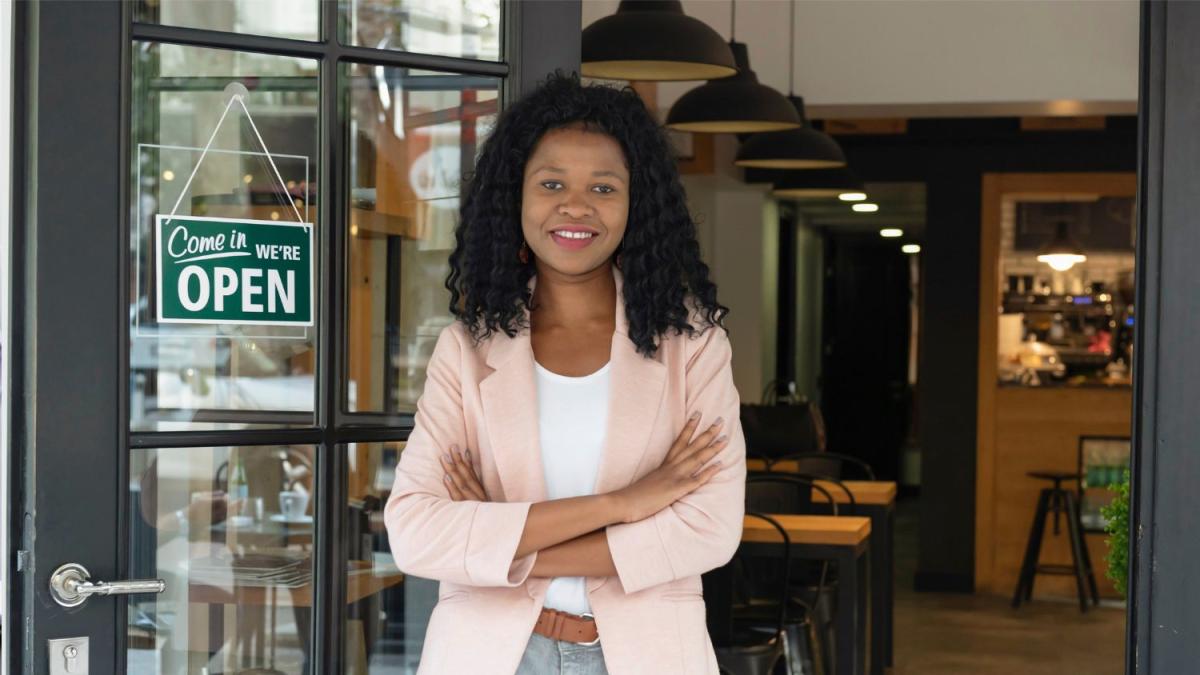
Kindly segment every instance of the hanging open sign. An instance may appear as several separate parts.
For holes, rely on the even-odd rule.
[[[310,326],[313,322],[313,265],[311,224],[301,223],[205,217],[158,215],[156,221],[157,320],[161,323],[236,324]]]

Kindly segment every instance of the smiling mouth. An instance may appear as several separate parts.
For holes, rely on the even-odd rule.
[[[597,236],[595,232],[585,231],[559,230],[561,231],[553,231],[552,235],[568,239],[588,239]]]
[[[552,240],[562,248],[569,250],[578,250],[586,247],[599,237],[599,233],[589,230],[570,228],[564,228],[550,231]]]

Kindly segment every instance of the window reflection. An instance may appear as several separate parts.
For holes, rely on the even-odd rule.
[[[429,618],[437,601],[438,585],[436,581],[403,575],[396,567],[390,550],[383,518],[383,507],[390,494],[395,470],[403,444],[396,442],[355,444],[348,447],[348,520],[345,527],[349,566],[347,589],[348,610],[346,627],[346,673],[415,673]]]
[[[349,411],[412,412],[424,385],[425,367],[441,329],[450,323],[449,295],[444,286],[457,221],[461,175],[472,168],[478,145],[492,125],[497,109],[497,79],[413,71],[401,68],[355,65],[346,67],[350,104],[350,208],[347,238],[347,353],[348,407]]]
[[[350,44],[374,48],[495,61],[500,59],[500,0],[342,0],[342,10],[345,16],[344,24]]]
[[[288,223],[300,218],[315,224],[318,93],[317,62],[313,60],[154,43],[135,43],[132,107],[132,188],[130,322],[131,429],[138,431],[239,428],[260,425],[311,425],[315,386],[315,330],[301,326],[156,323],[155,216],[174,214]],[[231,85],[244,87],[246,105],[254,121],[253,128],[239,106],[227,107]],[[211,137],[209,152],[201,153]]]
[[[308,40],[316,40],[318,35],[318,0],[138,0],[135,5],[136,21],[236,33]]]
[[[268,668],[270,672],[306,675],[311,672],[311,627],[313,602],[314,450],[310,445],[133,450],[130,459],[130,569],[134,578],[161,578],[167,582],[163,594],[130,596],[128,616],[128,672],[162,675],[245,672],[251,668]]]

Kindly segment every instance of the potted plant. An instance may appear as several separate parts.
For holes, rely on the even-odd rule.
[[[1106,575],[1113,583],[1118,592],[1125,596],[1128,575],[1129,515],[1130,475],[1128,470],[1123,472],[1122,480],[1113,485],[1117,495],[1109,504],[1102,507],[1101,511],[1106,523],[1105,528],[1108,534],[1106,542],[1108,549],[1105,559],[1107,563]]]

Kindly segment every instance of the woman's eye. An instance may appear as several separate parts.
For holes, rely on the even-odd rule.
[[[540,184],[546,188],[552,190],[558,189],[561,185],[561,183],[554,181],[545,181]]]
[[[607,194],[615,191],[615,189],[608,185],[598,185],[593,188],[603,194]]]

